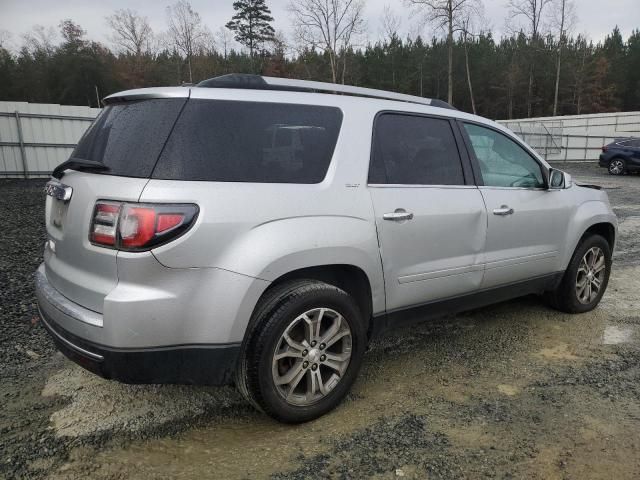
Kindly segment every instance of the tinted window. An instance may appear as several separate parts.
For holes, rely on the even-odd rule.
[[[334,151],[342,119],[341,110],[332,107],[270,103],[202,100],[192,99],[186,105],[163,152],[153,173],[153,178],[166,179],[218,181],[227,182],[318,183],[324,179]]]
[[[85,159],[101,162],[108,166],[110,170],[103,172],[108,174],[135,177],[149,177],[161,151],[186,99],[153,99],[125,104],[118,104],[105,107],[81,139],[71,157]],[[97,171],[91,173],[103,173]]]
[[[540,165],[530,154],[514,141],[502,134],[494,130],[476,125],[470,124],[464,124],[470,138],[472,146],[479,163],[484,185],[490,186],[511,187],[540,188],[544,187],[544,181]]]
[[[369,183],[437,185],[463,185],[464,181],[461,162],[452,129],[448,120],[417,116],[394,114],[383,114],[376,119],[374,130],[373,153],[369,177]]]

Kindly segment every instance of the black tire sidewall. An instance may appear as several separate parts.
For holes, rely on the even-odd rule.
[[[257,348],[252,360],[257,363],[252,370],[257,373],[257,378],[252,378],[251,382],[256,398],[265,412],[278,420],[289,423],[299,423],[314,419],[333,409],[348,392],[356,377],[360,368],[366,347],[366,329],[363,324],[360,312],[354,300],[345,292],[331,285],[318,282],[305,288],[306,294],[295,290],[290,295],[292,300],[281,302],[275,310],[266,315],[265,321],[252,344]],[[341,314],[350,327],[352,336],[352,350],[350,363],[342,379],[328,395],[314,404],[307,406],[294,406],[286,402],[274,385],[272,374],[272,355],[284,331],[293,319],[306,311],[321,307],[330,308]]]

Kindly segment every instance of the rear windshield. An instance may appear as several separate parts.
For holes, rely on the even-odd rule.
[[[105,164],[110,169],[100,173],[122,176],[149,178],[159,155],[186,100],[187,99],[154,99],[122,104],[118,104],[105,107],[81,139],[71,157],[76,158],[97,161]]]
[[[159,179],[217,181],[224,182],[294,183],[320,183],[326,175],[338,137],[342,120],[342,113],[338,108],[322,106],[190,99],[185,107],[161,155],[152,176]]]

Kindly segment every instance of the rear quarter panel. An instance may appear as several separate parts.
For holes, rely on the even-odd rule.
[[[141,202],[183,202],[199,204],[200,213],[195,226],[178,240],[153,250],[155,257],[165,266],[175,268],[218,268],[271,282],[291,271],[307,267],[332,264],[345,264],[360,267],[368,277],[371,285],[374,313],[384,311],[384,292],[381,263],[372,208],[366,185],[373,118],[376,110],[372,108],[354,108],[365,103],[341,99],[339,105],[343,111],[343,124],[328,172],[323,182],[311,185],[153,180],[149,181],[141,196]],[[328,105],[334,96],[324,96]],[[268,100],[276,101],[281,91]]]

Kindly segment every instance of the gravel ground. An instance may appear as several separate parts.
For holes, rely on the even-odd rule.
[[[173,386],[134,386],[105,381],[77,367],[58,353],[36,319],[32,280],[44,244],[42,181],[3,181],[0,214],[5,226],[0,244],[0,478],[205,478],[398,478],[640,478],[640,344],[640,176],[611,177],[593,165],[578,164],[567,167],[577,180],[605,186],[620,222],[620,234],[609,288],[598,309],[575,317],[549,310],[537,298],[528,297],[396,332],[376,342],[366,356],[363,371],[347,400],[331,414],[302,426],[283,426],[252,410],[232,388]]]

